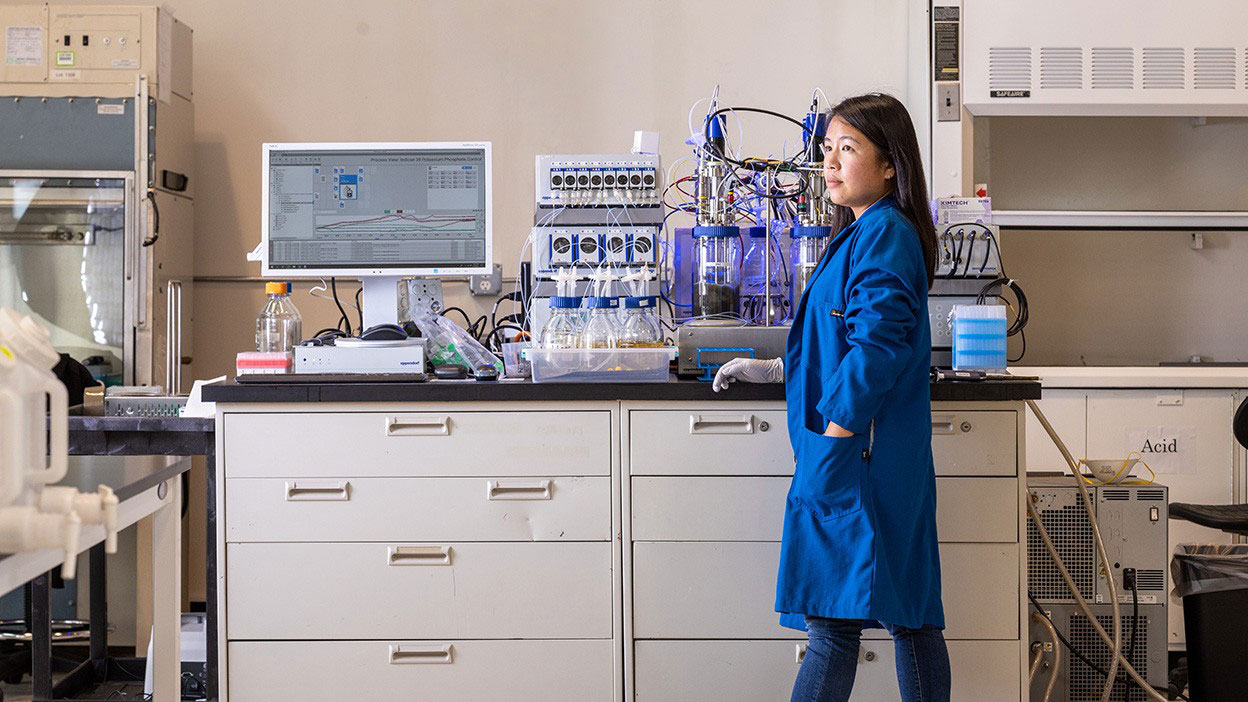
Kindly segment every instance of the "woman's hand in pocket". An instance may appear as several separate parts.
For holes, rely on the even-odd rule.
[[[851,437],[855,434],[845,429],[833,422],[829,422],[827,428],[823,434],[825,436],[836,438],[846,438]]]

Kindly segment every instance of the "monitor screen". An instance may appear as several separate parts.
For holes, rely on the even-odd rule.
[[[264,241],[266,274],[281,272],[293,275],[418,275],[488,271],[490,267],[489,224],[489,144],[269,144],[265,146],[266,204]]]

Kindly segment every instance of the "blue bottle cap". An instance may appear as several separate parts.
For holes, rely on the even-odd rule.
[[[728,225],[715,225],[713,226],[695,226],[692,230],[692,237],[697,238],[735,238],[740,236],[740,227]]]
[[[766,227],[762,225],[756,225],[745,228],[749,237],[754,238],[764,238],[766,234]]]
[[[804,225],[800,225],[790,228],[790,234],[791,238],[825,238],[832,236],[832,227],[828,226]]]
[[[654,308],[657,304],[657,297],[653,296],[646,296],[634,297],[630,296],[625,299],[625,305],[626,309],[633,309]]]
[[[578,309],[581,305],[582,298],[573,296],[552,296],[550,299],[550,308],[555,309]]]
[[[591,309],[615,309],[619,307],[619,298],[602,296],[603,297],[588,297],[588,307]]]

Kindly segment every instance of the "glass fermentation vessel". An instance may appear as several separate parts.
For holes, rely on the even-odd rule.
[[[694,266],[692,274],[692,315],[695,319],[717,316],[737,316],[739,309],[740,287],[740,265],[741,251],[739,226],[700,226],[694,228]]]
[[[582,344],[586,348],[594,349],[607,348],[615,348],[619,347],[620,325],[618,318],[619,298],[609,297],[588,297],[588,306],[590,310],[589,318],[585,325]]]
[[[658,348],[664,345],[662,328],[657,315],[657,297],[629,297],[625,299],[625,315],[621,326],[619,348]]]
[[[790,269],[792,278],[791,299],[794,309],[808,285],[824,253],[831,238],[831,227],[823,226],[796,226],[791,229]]]
[[[555,296],[550,298],[551,315],[542,330],[539,340],[540,346],[547,349],[573,349],[580,348],[584,323],[581,316],[580,309],[582,298],[570,296]]]

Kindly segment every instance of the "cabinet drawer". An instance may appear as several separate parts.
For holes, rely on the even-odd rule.
[[[640,542],[633,544],[633,618],[635,638],[787,638],[802,634],[780,626],[774,608],[776,575],[779,558],[779,543],[677,542]],[[940,546],[947,639],[1014,639],[1019,633],[1019,549],[1017,544],[950,544]],[[885,637],[883,630],[867,630],[865,637]],[[974,588],[966,585],[967,573],[975,573]]]
[[[610,543],[395,543],[227,544],[227,630],[229,639],[510,638],[610,638],[612,634],[612,568]]]
[[[329,477],[559,476],[610,475],[611,465],[611,414],[605,411],[521,412],[456,412],[227,414],[224,419],[224,461],[226,477],[285,477],[293,472],[304,477]]]
[[[632,475],[793,475],[793,452],[788,438],[786,413],[781,410],[718,412],[635,410],[630,413],[630,469]],[[1018,474],[1016,413],[1012,411],[958,411],[932,412],[932,442],[936,473],[945,476],[1014,476]]]
[[[657,640],[635,642],[635,699],[639,702],[684,702],[688,700],[715,700],[719,702],[747,702],[788,699],[807,644],[793,641],[678,641]],[[1021,678],[1019,644],[1011,642],[977,641],[949,641],[948,646],[952,676],[952,699],[962,702],[994,702],[1019,699]],[[859,655],[852,700],[863,702],[892,702],[900,700],[895,669],[894,647],[892,641],[864,640]]]
[[[938,476],[1016,476],[1018,472],[1017,429],[1017,414],[1012,411],[958,411],[932,411],[932,442],[935,471]]]
[[[576,477],[500,478],[356,478],[324,479],[226,478],[226,539],[230,542],[271,541],[300,542],[329,541],[429,541],[433,540],[486,541],[608,541],[611,536],[611,494],[609,477]]]
[[[1019,480],[1013,477],[971,478],[938,477],[936,481],[937,489],[937,533],[939,542],[986,542],[1015,543],[1019,541],[1019,511],[1022,507]]]
[[[640,541],[780,541],[782,534],[784,506],[791,479],[787,477],[639,477],[631,478],[632,539]],[[937,478],[937,515],[939,540],[951,542],[1016,542],[1018,538],[1019,495],[1017,478],[945,478]]]
[[[449,641],[382,641],[283,641],[232,642],[228,643],[228,690],[230,702],[272,702],[276,700],[297,700],[304,702],[359,700],[504,700],[511,702],[546,702],[550,700],[597,700],[608,702],[614,698],[614,658],[611,641],[586,640],[510,641],[455,640]]]
[[[634,410],[629,413],[630,470],[633,475],[792,475],[794,463],[793,454],[786,428],[786,412],[782,410],[686,411],[658,410]]]

